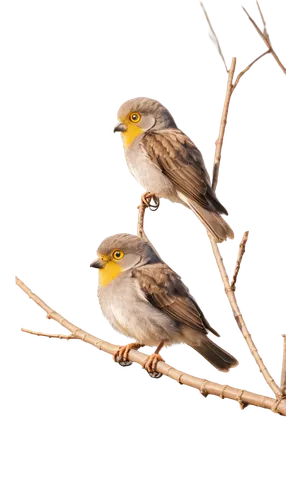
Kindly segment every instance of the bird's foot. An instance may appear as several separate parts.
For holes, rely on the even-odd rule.
[[[120,347],[113,356],[114,361],[119,363],[120,365],[124,367],[132,365],[132,362],[128,360],[128,355],[131,349],[135,349],[137,350],[141,347],[143,347],[143,345],[138,343],[130,343],[129,345],[123,346]]]
[[[147,359],[143,366],[143,367],[148,373],[152,378],[158,378],[162,377],[162,373],[157,372],[156,369],[157,363],[160,361],[164,361],[160,354],[156,353],[152,353]]]
[[[154,192],[145,192],[141,197],[141,203],[142,203],[152,211],[156,211],[159,207],[160,203],[160,199],[156,196]],[[154,204],[150,203],[152,202],[153,199]]]

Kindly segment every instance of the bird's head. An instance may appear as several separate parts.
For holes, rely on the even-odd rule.
[[[176,125],[169,111],[161,104],[157,101],[149,98],[139,97],[140,98],[135,98],[125,102],[120,108],[117,115],[119,122],[114,128],[114,132],[121,132],[124,146],[126,149],[130,146],[136,138],[151,129],[154,130],[160,130],[168,128],[175,128]]]
[[[97,251],[98,259],[92,262],[89,267],[91,267],[99,269],[99,280],[100,286],[106,286],[123,272],[143,265],[161,261],[149,244],[136,236],[124,233],[106,238],[100,245]]]

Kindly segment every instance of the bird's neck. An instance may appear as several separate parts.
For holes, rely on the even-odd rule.
[[[124,132],[121,133],[122,138],[124,147],[125,149],[129,147],[134,141],[136,138],[144,133],[144,130],[132,123],[128,125],[128,129]]]
[[[104,268],[99,270],[99,285],[105,287],[120,275],[122,271],[122,267],[118,264],[114,262],[110,261],[112,262],[107,262],[104,267]]]

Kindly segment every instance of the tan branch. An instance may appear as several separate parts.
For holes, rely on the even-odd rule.
[[[283,341],[283,359],[282,364],[281,381],[281,390],[284,395],[286,395],[286,335],[283,335],[284,340]]]
[[[274,380],[265,366],[262,359],[259,354],[257,349],[247,328],[242,315],[239,309],[234,291],[230,285],[230,283],[218,246],[216,242],[210,233],[208,233],[209,239],[210,239],[213,251],[219,269],[226,293],[236,321],[259,368],[265,380],[276,396],[277,399],[281,398],[283,394],[281,390]],[[221,157],[221,153],[224,137],[230,101],[233,91],[238,84],[241,78],[251,67],[255,62],[268,53],[268,51],[256,59],[241,72],[233,84],[233,77],[237,60],[233,57],[231,68],[229,72],[227,86],[225,101],[223,109],[218,140],[216,142],[212,187],[215,190],[217,186],[219,169]],[[240,264],[244,251],[241,256],[237,271],[234,276],[233,286],[235,287],[235,283],[239,269]]]
[[[220,124],[219,135],[216,141],[215,157],[214,160],[213,173],[212,188],[215,190],[217,186],[221,156],[221,152],[223,143],[224,135],[227,122],[228,111],[231,97],[233,89],[233,78],[235,70],[236,64],[236,59],[235,56],[232,60],[230,69],[228,75],[227,87],[222,116]]]
[[[219,41],[215,32],[213,28],[207,13],[204,6],[202,2],[201,1],[201,6],[205,15],[207,21],[210,29],[211,31],[211,38],[215,45],[223,61],[225,68],[227,72],[229,71],[226,64],[225,59],[222,52]]]
[[[260,7],[258,1],[257,4],[262,20],[264,26],[263,33],[253,19],[248,13],[246,9],[242,7],[244,11],[260,36],[263,40],[272,55],[284,73],[285,75],[286,73],[286,69],[284,65],[282,63],[274,50],[271,42],[270,41],[269,35],[266,28],[266,23],[264,18]]]
[[[234,292],[236,288],[236,283],[238,274],[240,269],[242,259],[245,252],[245,248],[248,238],[249,233],[250,232],[246,231],[243,236],[242,240],[240,244],[239,249],[237,260],[234,273],[233,278],[231,285],[231,288]]]
[[[282,397],[278,400],[243,390],[234,388],[227,385],[222,385],[187,374],[176,369],[165,363],[160,361],[156,367],[157,371],[182,384],[198,389],[204,397],[210,394],[224,398],[238,401],[242,409],[248,405],[251,405],[271,410],[276,413],[286,416],[286,397]],[[114,355],[117,351],[119,346],[114,345],[104,341],[80,329],[64,318],[58,313],[51,308],[35,294],[20,280],[16,277],[16,284],[38,305],[47,312],[47,318],[53,319],[70,331],[72,335],[67,338],[78,339],[88,343],[105,352]],[[128,355],[128,359],[143,366],[149,356],[132,349]],[[30,332],[34,334],[58,338],[65,338],[65,336],[53,335]]]
[[[229,274],[225,266],[222,254],[219,246],[215,239],[212,235],[207,233],[211,246],[213,255],[222,284],[225,296],[233,314],[233,317],[239,329],[243,339],[246,343],[262,378],[275,395],[281,396],[282,392],[280,388],[276,383],[271,373],[256,347],[248,328],[231,283]],[[231,60],[229,71],[226,75],[226,90],[221,112],[219,126],[215,142],[213,161],[214,166],[212,184],[214,191],[217,190],[219,165],[222,163],[223,148],[233,92],[243,76],[252,68],[253,61],[243,69],[236,77],[235,72],[237,57],[234,55]],[[256,22],[251,19],[250,14],[242,3],[241,8],[250,23],[265,42],[266,49],[272,54],[273,58],[278,55],[272,45],[263,35]],[[202,10],[204,14],[206,22],[210,25],[211,21],[203,2],[200,2]],[[280,70],[282,63],[279,58]],[[215,31],[213,24],[211,28]],[[220,45],[219,50],[222,50]]]

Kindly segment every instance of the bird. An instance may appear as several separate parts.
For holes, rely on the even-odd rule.
[[[140,97],[126,101],[120,108],[118,112],[119,123],[114,127],[114,132],[121,132],[127,165],[131,173],[147,192],[142,198],[145,203],[153,197],[159,198],[166,198],[173,202],[182,204],[193,211],[212,235],[216,242],[222,242],[228,238],[233,239],[235,234],[220,214],[228,215],[227,211],[217,198],[215,192],[212,188],[209,175],[206,169],[202,155],[199,150],[189,138],[178,128],[170,112],[159,102],[150,98]]]
[[[212,341],[207,335],[209,331],[219,337],[218,333],[212,328],[195,300],[178,275],[165,263],[161,259],[149,243],[137,236],[125,233],[121,233],[106,238],[99,246],[97,252],[98,258],[89,265],[99,270],[98,300],[103,314],[115,330],[128,337],[135,338],[135,342],[120,347],[114,356],[114,360],[125,366],[132,364],[128,359],[128,354],[131,349],[138,349],[144,346],[156,347],[155,352],[149,356],[144,366],[147,372],[154,378],[159,378],[156,368],[158,361],[163,361],[160,352],[163,347],[175,344],[183,343],[193,348],[218,370],[228,372],[230,368],[237,366],[238,362],[235,358]]]

